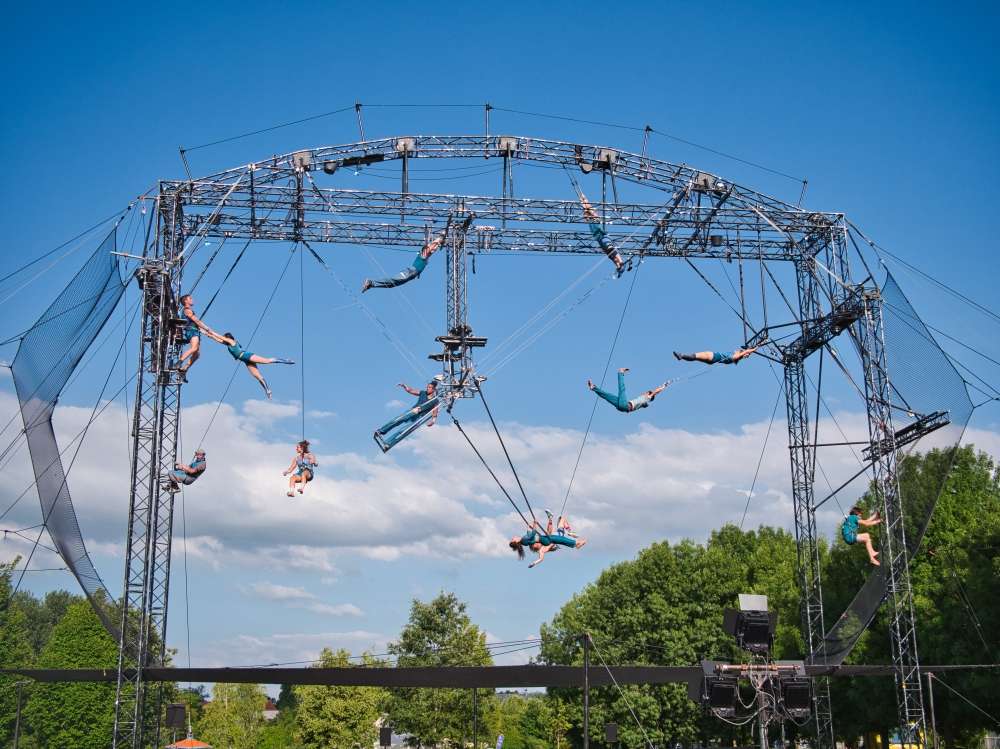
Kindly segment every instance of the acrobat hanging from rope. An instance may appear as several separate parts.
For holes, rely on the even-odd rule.
[[[718,364],[737,364],[742,360],[754,354],[761,346],[759,345],[751,348],[739,348],[729,352],[704,351],[690,354],[682,353],[674,351],[673,354],[676,359],[684,361],[698,361],[709,365]]]
[[[411,395],[416,396],[417,400],[414,406],[388,422],[374,432],[374,440],[385,453],[401,440],[424,423],[429,427],[435,424],[440,408],[440,398],[438,394],[438,385],[443,376],[439,375],[433,379],[421,390],[414,389],[403,383],[397,383],[401,388]]]
[[[258,369],[257,364],[284,364],[291,365],[295,363],[292,359],[273,357],[266,357],[255,354],[242,348],[233,334],[229,332],[219,335],[207,328],[203,331],[215,341],[224,345],[232,357],[246,366],[247,370],[259,383],[263,389],[268,399],[272,399],[272,392],[263,376]]]
[[[361,289],[362,293],[374,288],[393,288],[407,283],[419,277],[425,269],[431,256],[443,245],[447,238],[452,220],[449,218],[448,224],[436,237],[424,245],[415,258],[411,266],[392,277],[383,279],[365,279]],[[464,220],[459,230],[463,232],[467,230],[475,214],[469,213]]]
[[[290,476],[287,497],[294,497],[295,488],[298,483],[298,494],[304,494],[305,485],[313,479],[318,464],[314,455],[309,450],[310,443],[305,439],[296,444],[296,454],[292,459],[288,469],[283,472],[283,476]]]
[[[525,535],[512,537],[509,543],[510,548],[516,552],[519,559],[524,559],[526,546],[537,554],[538,558],[529,564],[529,569],[535,567],[543,561],[546,554],[555,550],[560,546],[578,549],[583,547],[588,541],[584,538],[578,538],[573,533],[567,517],[560,517],[554,527],[552,513],[546,510],[548,518],[546,527],[543,532],[541,525],[535,519]]]
[[[841,532],[843,540],[849,545],[854,545],[858,540],[865,544],[871,564],[875,566],[881,566],[877,557],[879,552],[875,551],[872,544],[870,533],[858,533],[859,526],[872,526],[880,524],[882,520],[878,513],[873,513],[868,519],[863,518],[863,510],[858,506],[854,506],[841,525]]]
[[[627,396],[624,379],[624,374],[630,370],[622,367],[618,372],[618,390],[617,395],[604,390],[597,386],[589,378],[587,384],[588,388],[601,398],[613,405],[619,411],[625,413],[648,407],[658,394],[668,387],[670,383],[665,382],[653,389],[646,391],[639,396],[630,400]]]

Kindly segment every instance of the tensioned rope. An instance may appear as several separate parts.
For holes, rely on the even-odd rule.
[[[590,641],[590,643],[617,690],[619,694],[625,702],[632,717],[636,724],[639,728],[649,748],[654,749],[654,746],[650,740],[645,728],[639,720],[631,703],[619,684],[612,671],[607,665],[603,656],[595,641],[587,635],[585,635]]]
[[[311,246],[306,240],[302,239],[301,243],[308,249],[313,257],[320,265],[341,287],[347,297],[353,301],[376,326],[405,362],[411,366],[420,378],[428,379],[427,371],[420,367],[416,358],[391,332],[389,328],[361,299],[356,296],[336,273]]]
[[[302,440],[306,440],[306,391],[305,368],[305,301],[304,278],[304,258],[305,248],[300,246],[299,251],[300,290],[299,288],[300,310],[300,388],[301,412],[301,434]]]
[[[435,332],[419,310],[411,301],[409,297],[402,288],[397,288],[392,296],[398,300],[401,299],[413,314],[430,334],[433,338]],[[322,192],[307,170],[305,174],[313,191],[326,205],[335,222],[339,223],[343,226],[348,226],[346,221],[339,216],[336,208]],[[358,244],[366,255],[371,263],[380,270],[383,276],[389,275],[375,257],[364,244]],[[442,244],[447,240],[447,233],[451,223],[450,218],[445,228],[445,234]],[[347,233],[353,239],[353,232],[347,227]]]
[[[641,267],[641,261],[639,266],[634,272],[626,298],[609,352],[601,379],[601,386],[603,386],[619,337]],[[575,479],[585,446],[587,442],[597,408],[598,400],[596,395],[594,401],[585,432],[574,466],[564,499],[558,516],[563,516]]]
[[[265,306],[247,342],[247,348],[251,345],[266,315],[291,262],[295,252],[293,247],[272,290]],[[232,373],[220,399],[206,428],[204,433],[198,443],[198,448],[202,447],[226,398],[241,364],[238,360],[234,365]]]
[[[757,481],[766,450],[778,407],[784,393],[783,384],[779,382],[777,395],[768,427],[757,464],[754,476],[747,498],[740,525],[740,529],[742,532],[749,507]]]
[[[528,520],[487,462],[483,456],[467,434],[455,416],[449,411],[449,415],[455,425],[482,463],[515,510],[524,522],[527,528],[531,529],[534,526]]]
[[[528,499],[519,476],[508,451],[500,431],[493,417],[481,387],[480,379],[474,379],[475,386],[479,394],[494,430],[522,495],[529,513],[534,521],[538,522]]]

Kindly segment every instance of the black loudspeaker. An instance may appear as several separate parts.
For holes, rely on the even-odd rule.
[[[808,711],[811,707],[811,694],[810,683],[808,679],[790,679],[782,682],[783,699],[786,709],[792,711]]]
[[[606,743],[614,743],[618,742],[618,727],[617,723],[605,723],[605,739]]]
[[[174,703],[166,705],[166,711],[165,724],[167,728],[174,729],[183,729],[186,727],[185,712],[185,705],[182,703]]]
[[[392,727],[388,726],[381,726],[379,732],[379,743],[381,747],[387,747],[391,746]]]

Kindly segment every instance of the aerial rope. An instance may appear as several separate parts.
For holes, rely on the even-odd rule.
[[[477,390],[481,398],[491,423],[517,483],[529,513],[534,521],[538,522],[528,499],[519,476],[504,442],[500,431],[493,417],[481,387],[479,378],[474,378],[474,382]]]
[[[622,328],[639,274],[638,268],[633,275],[626,298],[611,345],[601,380],[601,386],[603,386]],[[563,516],[575,479],[585,446],[589,437],[599,399],[595,398],[584,435],[578,453],[559,514]]]
[[[252,332],[247,342],[247,347],[251,344],[262,323],[285,276],[292,259],[295,254],[294,246],[289,255]],[[220,398],[205,430],[197,445],[199,449],[203,447],[204,443],[225,400],[241,364],[237,361],[227,384]]]
[[[385,323],[375,315],[361,299],[356,296],[335,272],[311,246],[305,239],[300,239],[301,243],[310,253],[316,261],[340,286],[349,299],[361,308],[363,312],[395,349],[402,359],[417,373],[418,377],[424,379],[428,377],[426,370],[422,369],[413,353],[408,350],[402,342],[397,340]]]
[[[303,442],[306,438],[306,393],[305,370],[305,318],[304,311],[305,303],[304,280],[304,256],[305,248],[299,246],[300,274],[300,355],[300,384],[301,416],[302,422],[301,429]]]
[[[529,529],[534,526],[527,518],[501,482],[473,442],[469,437],[455,416],[449,410],[449,415],[455,425],[496,483],[499,488]]]

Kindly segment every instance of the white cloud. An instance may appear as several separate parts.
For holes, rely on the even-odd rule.
[[[402,401],[397,399],[392,399],[384,404],[384,408],[388,410],[395,410],[404,408],[407,404]]]
[[[320,601],[318,596],[301,587],[289,586],[262,581],[243,587],[245,592],[268,601],[276,601],[285,603],[292,607],[302,608],[320,614],[330,616],[362,616],[363,612],[359,607],[351,603],[331,604]]]
[[[316,598],[315,594],[310,593],[303,588],[286,586],[267,582],[258,582],[248,586],[249,591],[258,596],[267,600],[280,601],[293,601],[312,600]]]
[[[321,420],[328,419],[333,419],[337,417],[337,413],[333,411],[323,410],[307,410],[306,415],[307,419]]]

